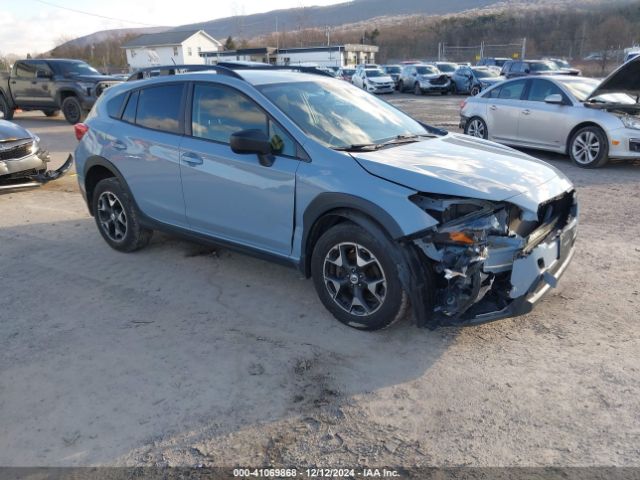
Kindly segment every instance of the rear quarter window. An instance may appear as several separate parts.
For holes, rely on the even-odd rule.
[[[127,95],[128,94],[124,93],[116,96],[108,101],[106,106],[106,110],[109,117],[115,118],[119,119],[121,114],[124,101]]]

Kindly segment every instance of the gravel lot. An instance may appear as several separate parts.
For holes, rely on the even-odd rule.
[[[100,237],[71,176],[43,188],[0,195],[0,465],[294,465],[349,466],[364,465],[580,466],[595,465],[640,466],[640,285],[640,164],[617,163],[593,172],[574,168],[565,156],[538,154],[566,173],[577,185],[581,202],[581,224],[575,259],[560,283],[530,315],[476,327],[421,330],[407,323],[374,335],[358,332],[339,324],[322,308],[311,283],[292,270],[224,250],[213,250],[157,234],[148,249],[128,255],[112,251]],[[396,94],[388,99],[419,119],[451,128],[456,126],[460,97],[417,97]],[[54,167],[76,146],[71,127],[61,119],[49,119],[37,114],[16,114],[15,122],[35,131],[52,153]]]

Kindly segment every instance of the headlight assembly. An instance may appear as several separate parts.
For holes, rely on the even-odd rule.
[[[626,128],[635,129],[640,130],[640,118],[628,115],[622,115],[624,116],[619,116],[619,117]]]

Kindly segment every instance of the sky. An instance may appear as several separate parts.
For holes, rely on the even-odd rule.
[[[341,3],[346,0],[183,0],[177,1],[157,0],[0,0],[0,55],[14,54],[23,55],[48,51],[63,41],[106,29],[148,26],[175,26],[237,15],[258,13],[278,9]],[[94,15],[88,15],[70,11],[63,8],[87,12]]]

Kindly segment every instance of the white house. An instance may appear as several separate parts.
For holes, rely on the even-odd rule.
[[[365,63],[375,63],[375,56],[380,47],[374,45],[352,44],[293,48],[282,48],[278,49],[271,47],[241,49],[230,51],[219,49],[215,51],[203,51],[201,55],[205,64],[213,64],[226,61],[255,61],[280,65],[303,66],[323,66],[328,67],[333,66],[337,67]]]
[[[204,58],[199,53],[206,52],[212,52],[224,50],[222,44],[202,30],[191,30],[189,31],[171,31],[142,35],[127,42],[122,46],[126,51],[127,62],[131,70],[158,65],[205,64]]]

